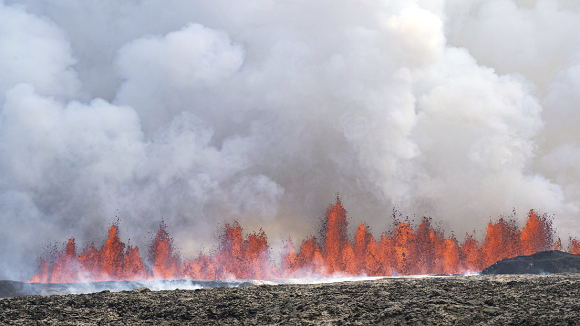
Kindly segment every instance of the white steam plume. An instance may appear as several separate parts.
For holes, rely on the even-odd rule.
[[[378,232],[388,228],[393,206],[408,214],[429,215],[457,234],[484,228],[488,220],[516,209],[522,218],[531,207],[555,215],[555,225],[563,237],[580,234],[580,111],[580,5],[573,1],[540,0],[354,1],[245,1],[134,0],[83,2],[48,0],[0,1],[0,279],[29,278],[35,269],[35,259],[45,245],[74,235],[79,243],[102,240],[107,226],[119,215],[122,240],[143,246],[163,216],[186,257],[195,256],[200,245],[213,243],[213,235],[221,223],[237,218],[248,231],[263,227],[276,247],[288,234],[297,239],[316,232],[317,220],[338,191],[354,222],[366,221]]]

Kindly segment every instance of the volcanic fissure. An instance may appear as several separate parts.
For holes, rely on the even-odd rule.
[[[520,230],[513,219],[501,218],[496,222],[488,222],[485,238],[479,242],[473,235],[467,234],[461,244],[453,234],[446,236],[443,228],[434,226],[430,218],[424,217],[415,229],[410,222],[395,219],[392,230],[383,232],[377,240],[364,223],[359,224],[353,239],[349,239],[347,232],[348,223],[347,212],[338,197],[336,203],[329,205],[326,211],[322,239],[311,236],[303,240],[298,251],[291,238],[286,241],[279,264],[274,262],[266,234],[263,230],[245,235],[238,221],[225,224],[219,239],[219,244],[212,254],[200,254],[196,259],[184,259],[178,254],[172,237],[167,231],[167,225],[162,221],[154,239],[149,248],[150,265],[145,263],[138,248],[127,245],[120,240],[118,223],[114,223],[108,230],[108,238],[99,249],[93,243],[77,253],[75,238],[70,238],[61,249],[54,249],[40,258],[38,271],[29,282],[34,283],[68,283],[81,282],[194,279],[201,280],[228,279],[251,279],[349,275],[379,276],[429,274],[459,274],[479,272],[499,260],[520,255],[529,255],[545,250],[562,249],[561,240],[555,234],[550,217],[530,209],[526,225]],[[567,252],[580,255],[580,240],[570,237]]]

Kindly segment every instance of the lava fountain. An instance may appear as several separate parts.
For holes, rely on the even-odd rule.
[[[54,248],[39,259],[38,271],[29,282],[34,283],[65,283],[111,281],[179,280],[184,279],[201,280],[252,279],[343,276],[377,276],[443,274],[459,274],[479,272],[499,260],[520,255],[528,255],[545,250],[562,249],[561,240],[555,236],[550,217],[530,209],[527,221],[523,229],[518,228],[514,220],[504,218],[488,223],[485,237],[481,242],[469,233],[461,244],[453,234],[446,236],[444,230],[433,225],[430,218],[424,217],[415,229],[409,222],[396,219],[391,230],[383,232],[377,241],[364,223],[359,224],[353,239],[349,239],[347,232],[348,225],[347,212],[338,197],[336,203],[329,205],[326,211],[322,239],[311,236],[302,241],[298,250],[289,237],[281,253],[281,261],[279,265],[273,262],[271,250],[265,233],[262,229],[245,235],[238,221],[224,225],[216,251],[209,255],[201,254],[196,259],[184,259],[176,252],[172,236],[167,232],[167,225],[162,221],[154,239],[148,249],[150,264],[145,264],[138,247],[127,245],[120,240],[118,223],[114,223],[108,230],[108,237],[102,246],[97,248],[93,243],[77,253],[75,238],[70,238],[61,249]],[[580,255],[580,240],[570,238],[568,252]]]

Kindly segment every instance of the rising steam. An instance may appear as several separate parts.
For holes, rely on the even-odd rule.
[[[531,208],[554,215],[554,227],[563,239],[580,232],[580,113],[580,6],[573,0],[424,1],[420,0],[367,1],[242,1],[136,0],[83,2],[47,0],[0,0],[0,279],[30,278],[36,267],[34,259],[46,244],[75,235],[79,244],[102,240],[106,227],[119,215],[122,240],[138,246],[149,242],[140,235],[155,229],[163,216],[184,256],[195,256],[201,245],[210,243],[220,225],[235,218],[249,231],[263,226],[275,248],[289,235],[301,239],[311,233],[338,191],[354,222],[367,221],[372,228],[387,229],[393,207],[410,216],[429,215],[457,234],[485,227],[490,218],[517,211],[522,224]]]

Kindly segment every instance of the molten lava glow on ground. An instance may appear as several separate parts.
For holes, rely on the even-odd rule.
[[[216,251],[211,255],[202,254],[194,260],[183,259],[175,251],[172,237],[168,234],[166,225],[162,222],[155,238],[149,248],[150,269],[144,264],[139,248],[126,245],[119,240],[119,227],[115,223],[109,228],[107,241],[98,249],[92,244],[77,254],[74,238],[69,239],[62,250],[55,250],[49,254],[50,258],[41,258],[38,273],[28,282],[53,283],[62,283],[125,280],[164,280],[187,279],[205,280],[224,279],[250,279],[360,275],[377,276],[433,274],[454,274],[478,272],[499,260],[520,255],[529,255],[543,250],[562,249],[561,241],[555,237],[550,218],[530,210],[525,227],[521,230],[515,225],[515,221],[501,218],[495,223],[488,223],[485,239],[480,243],[469,234],[461,244],[453,235],[446,237],[442,229],[433,227],[429,218],[424,218],[416,229],[406,222],[397,221],[392,230],[382,233],[379,239],[375,239],[364,224],[359,224],[353,240],[347,236],[347,213],[338,198],[336,204],[329,206],[326,212],[323,240],[312,236],[302,241],[298,251],[290,238],[285,245],[280,266],[271,261],[271,252],[266,235],[262,230],[244,236],[243,230],[237,221],[225,225]],[[568,252],[580,255],[580,240],[570,238]]]

